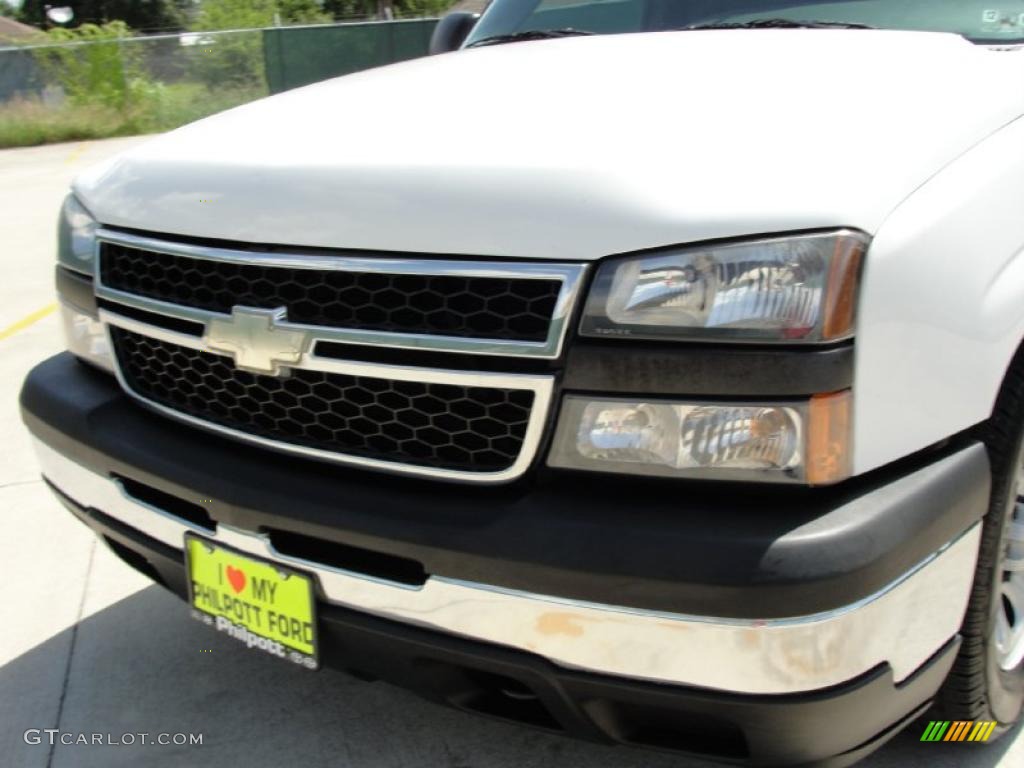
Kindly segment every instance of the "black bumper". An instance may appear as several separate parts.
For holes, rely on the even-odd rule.
[[[961,443],[832,488],[815,490],[617,479],[537,470],[512,487],[480,488],[395,478],[322,465],[227,441],[148,413],[124,396],[110,377],[87,368],[64,353],[34,368],[21,395],[24,421],[37,438],[100,475],[115,475],[180,500],[227,525],[340,544],[373,567],[381,560],[408,565],[416,572],[607,604],[720,617],[770,618],[809,614],[849,605],[885,586],[972,526],[985,512],[989,494],[989,466],[982,448]],[[957,641],[953,640],[909,679],[896,686],[886,665],[837,688],[800,695],[738,695],[567,671],[537,656],[321,605],[323,662],[402,685],[454,706],[600,741],[668,748],[731,760],[772,764],[828,761],[845,765],[879,745],[927,706],[951,665]],[[122,559],[184,596],[182,553],[64,496],[64,504],[108,541]]]

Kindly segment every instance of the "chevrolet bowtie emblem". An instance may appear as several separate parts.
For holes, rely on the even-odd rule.
[[[283,307],[274,309],[263,309],[234,306],[230,318],[209,320],[203,341],[209,349],[230,354],[233,358],[237,368],[260,374],[281,375],[282,366],[298,363],[310,344],[310,334],[305,331],[289,329],[280,325],[286,321],[287,309]]]

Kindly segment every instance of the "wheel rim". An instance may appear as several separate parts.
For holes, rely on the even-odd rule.
[[[1000,668],[1006,671],[1014,670],[1024,659],[1024,463],[1018,471],[1011,517],[1008,523],[1000,567],[1000,605],[998,609],[994,640]]]

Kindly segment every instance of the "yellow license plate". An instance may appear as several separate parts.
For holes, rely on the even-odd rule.
[[[192,534],[185,534],[185,548],[190,602],[193,617],[247,645],[311,669],[318,668],[317,630],[312,577],[231,550]]]

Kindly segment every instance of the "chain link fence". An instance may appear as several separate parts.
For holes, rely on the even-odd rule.
[[[436,19],[406,20],[186,33],[0,49],[0,146],[165,130],[263,96],[343,74],[426,55]],[[63,126],[64,133],[34,139],[17,126],[59,121],[76,123]]]

